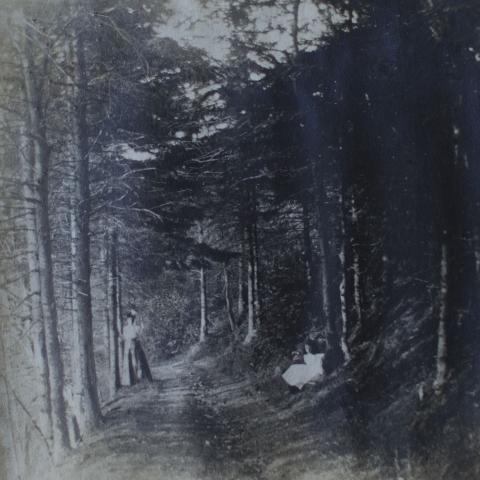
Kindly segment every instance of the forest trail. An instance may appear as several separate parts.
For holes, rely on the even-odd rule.
[[[58,473],[59,478],[73,480],[99,479],[104,480],[149,480],[153,479],[182,480],[304,479],[319,479],[348,478],[325,472],[325,465],[321,466],[323,473],[319,474],[319,447],[318,428],[313,409],[307,408],[301,398],[287,395],[282,402],[274,401],[254,388],[247,379],[235,380],[221,374],[213,358],[190,363],[183,359],[155,367],[153,371],[155,380],[153,384],[142,384],[121,390],[118,398],[105,408],[105,426],[84,444]]]

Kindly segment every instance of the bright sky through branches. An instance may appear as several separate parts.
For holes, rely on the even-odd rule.
[[[171,37],[183,45],[190,45],[204,49],[209,55],[218,60],[225,60],[228,54],[233,30],[225,18],[228,8],[228,2],[220,0],[205,3],[198,0],[171,0],[170,4],[173,14],[165,25],[158,26],[158,34],[167,37]],[[293,50],[292,30],[293,14],[288,7],[276,6],[257,7],[253,10],[248,29],[256,32],[258,41],[271,46],[272,53],[281,60],[282,52]],[[305,50],[314,49],[327,30],[325,19],[328,15],[327,9],[318,8],[311,0],[305,0],[300,4],[299,19],[299,37],[301,48]]]

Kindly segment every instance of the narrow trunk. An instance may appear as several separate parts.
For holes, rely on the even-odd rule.
[[[9,447],[12,453],[11,456],[11,468],[6,464],[2,465],[0,472],[6,474],[5,478],[9,478],[8,475],[11,471],[16,480],[23,480],[24,476],[22,471],[25,468],[24,463],[19,461],[19,447],[21,440],[17,438],[17,430],[16,426],[18,419],[13,402],[12,396],[9,383],[6,377],[2,376],[4,388],[4,394],[5,396],[3,401],[8,425],[9,439],[4,439],[5,443],[5,446]]]
[[[343,296],[341,307],[345,308],[345,312],[342,311],[342,323],[346,320],[347,324],[345,334],[345,342],[351,354],[352,346],[360,332],[361,326],[360,291],[360,269],[358,247],[356,240],[357,232],[357,214],[352,215],[352,194],[349,194],[347,188],[345,180],[342,180],[341,206],[342,228],[342,234],[343,240],[342,244],[343,264],[342,270]]]
[[[200,305],[201,309],[200,328],[200,336],[199,341],[203,343],[206,339],[208,333],[207,328],[207,300],[206,283],[206,279],[205,268],[202,266],[200,269]]]
[[[357,243],[353,235],[350,239],[351,244],[353,276],[354,300],[354,308],[356,315],[356,329],[360,329],[362,325],[362,316],[361,293],[361,281],[360,260],[360,256]],[[352,194],[351,205],[351,219],[353,232],[358,231],[358,213],[355,205],[355,201]]]
[[[51,445],[52,441],[52,415],[51,398],[49,380],[49,371],[47,359],[45,332],[43,323],[43,319],[33,320],[40,323],[35,323],[31,333],[33,338],[35,365],[39,381],[40,392],[39,397],[40,406],[39,410],[39,425],[44,436]]]
[[[38,86],[38,81],[35,77],[36,67],[32,54],[33,50],[32,31],[26,31],[25,51],[21,55],[28,123],[33,139],[33,189],[36,206],[35,211],[35,224],[37,232],[38,275],[41,306],[41,314],[44,321],[45,340],[47,361],[49,369],[49,384],[51,399],[53,450],[56,460],[60,459],[64,451],[70,447],[69,441],[64,394],[64,376],[63,361],[61,357],[58,333],[58,324],[56,303],[54,291],[50,223],[49,214],[49,149],[46,139],[45,124]]]
[[[328,258],[329,252],[327,240],[325,238],[323,234],[319,240],[320,272],[321,286],[322,311],[323,315],[325,324],[328,327],[330,316],[329,281],[328,274]]]
[[[3,381],[3,391],[0,390],[2,394],[2,413],[6,415],[5,423],[8,429],[8,438],[3,438],[3,448],[9,448],[11,452],[10,459],[10,465],[4,464],[0,466],[0,473],[6,473],[5,478],[9,478],[7,474],[11,473],[16,480],[22,480],[23,477],[22,466],[25,462],[20,462],[18,449],[19,450],[21,442],[17,435],[18,429],[17,425],[18,419],[16,414],[10,389],[9,376],[12,371],[9,364],[9,356],[6,350],[5,342],[9,335],[9,327],[8,320],[12,317],[8,307],[9,302],[6,290],[0,288],[0,316],[2,321],[0,323],[0,363],[5,372],[1,377]],[[0,272],[0,281],[5,282],[4,272]]]
[[[104,330],[103,333],[103,343],[105,350],[105,357],[107,360],[109,369],[110,371],[110,353],[111,341],[110,337],[111,331],[110,325],[111,319],[110,311],[109,280],[110,269],[109,268],[109,241],[108,230],[107,234],[102,237],[100,252],[100,266],[102,285],[102,313],[103,321],[102,321]],[[101,227],[104,231],[106,227],[102,221]]]
[[[341,279],[339,287],[341,310],[342,325],[341,340],[341,349],[343,354],[344,362],[348,363],[351,358],[350,351],[347,338],[348,338],[348,315],[346,291],[347,286],[346,269],[346,258],[345,239],[346,235],[343,214],[343,210],[341,213],[341,234],[342,238],[341,243],[341,248],[339,256],[341,267]],[[343,206],[343,198],[341,202]]]
[[[109,355],[110,373],[109,377],[110,383],[110,392],[112,399],[121,385],[120,366],[119,321],[118,296],[117,292],[118,286],[118,253],[117,244],[118,240],[117,233],[113,232],[108,240],[109,242],[109,251],[107,267],[108,268],[107,293],[109,308]]]
[[[129,381],[128,364],[125,364],[125,343],[122,337],[124,328],[123,323],[122,296],[122,283],[121,266],[119,252],[118,234],[115,234],[115,254],[114,258],[115,272],[114,278],[115,290],[115,309],[116,327],[118,335],[118,359],[119,367],[120,385],[128,385]]]
[[[313,291],[313,253],[311,236],[310,213],[305,199],[302,203],[302,219],[304,250],[304,256],[305,268],[306,280],[308,291],[309,298],[311,298]]]
[[[44,174],[41,182],[40,197],[40,203],[37,215],[37,225],[39,240],[39,247],[38,251],[40,276],[40,287],[42,306],[42,313],[44,320],[47,360],[49,366],[51,401],[53,424],[54,451],[57,457],[62,455],[62,450],[69,448],[69,441],[64,394],[64,374],[63,361],[61,357],[58,330],[58,323],[56,303],[54,292],[51,241],[48,206],[48,186],[47,182],[48,174]]]
[[[254,297],[254,302],[256,329],[260,322],[262,308],[261,307],[259,289],[259,254],[258,233],[258,229],[256,220],[253,229],[253,260],[252,264],[253,268],[253,275]]]
[[[78,384],[74,387],[76,391],[81,404],[80,409],[83,417],[77,420],[82,427],[82,432],[91,430],[101,422],[100,402],[98,396],[93,346],[92,312],[90,278],[90,210],[89,172],[89,157],[88,138],[86,118],[87,114],[86,99],[87,84],[85,58],[83,25],[79,24],[82,18],[78,15],[75,20],[74,57],[74,74],[75,78],[74,91],[73,131],[74,189],[74,197],[72,230],[75,234],[75,255],[73,259],[73,273],[74,295],[76,299],[78,310],[78,316],[74,326],[78,344],[74,350],[75,356],[74,362]]]
[[[247,318],[247,334],[243,343],[247,344],[251,342],[256,333],[255,330],[255,269],[254,262],[255,262],[252,230],[249,226],[248,233],[248,267],[247,290],[247,305],[248,309]]]
[[[328,350],[331,354],[331,364],[333,368],[345,360],[344,354],[342,348],[342,339],[337,324],[337,319],[332,307],[331,300],[331,296],[333,293],[333,271],[332,254],[330,248],[330,242],[331,234],[328,222],[328,211],[325,206],[326,204],[326,189],[324,179],[324,174],[322,171],[320,177],[315,163],[312,158],[310,164],[313,183],[314,197],[314,203],[316,207],[316,217],[319,233],[319,257],[318,276],[323,318],[322,325],[325,329]]]
[[[245,247],[245,232],[242,228],[241,241],[241,252],[238,264],[238,318],[239,322],[242,322],[243,317],[245,310],[245,283],[244,279],[245,263],[245,254],[246,256]]]
[[[436,374],[434,382],[434,388],[437,393],[440,393],[446,382],[447,372],[447,341],[446,324],[448,288],[448,251],[446,243],[443,243],[441,250],[440,287],[439,310],[439,320],[437,334]]]
[[[478,226],[475,231],[475,242],[474,246],[475,252],[475,263],[477,279],[477,282],[480,283],[480,229]]]
[[[102,312],[103,317],[104,335],[103,343],[105,350],[105,356],[107,360],[108,372],[108,399],[113,399],[116,391],[115,386],[114,361],[112,335],[112,305],[110,293],[111,291],[111,271],[110,264],[111,260],[110,237],[110,233],[108,229],[102,239],[100,257],[103,297],[102,301],[103,305]],[[102,221],[103,230],[107,228]]]
[[[320,239],[321,270],[322,284],[322,298],[323,312],[325,320],[326,329],[327,349],[331,352],[332,364],[335,367],[344,362],[345,360],[342,348],[342,338],[338,330],[337,321],[336,317],[332,311],[330,300],[331,290],[332,287],[330,283],[332,281],[330,277],[331,263],[331,253],[328,241],[323,235]]]
[[[312,298],[312,311],[316,311],[313,316],[317,323],[316,328],[325,328],[327,320],[325,316],[325,309],[329,310],[328,299],[326,307],[323,303],[325,295],[326,289],[324,288],[326,284],[326,279],[323,274],[324,273],[325,259],[325,246],[323,238],[324,233],[324,229],[321,224],[323,218],[322,201],[323,192],[321,190],[322,187],[318,181],[317,168],[313,159],[309,159],[309,168],[313,186],[313,203],[315,210],[315,219],[318,231],[320,232],[321,237],[319,244],[319,260],[316,266],[315,283],[315,297]],[[323,313],[323,319],[321,316],[317,311]]]
[[[51,444],[52,441],[52,421],[51,398],[49,379],[49,371],[46,348],[44,320],[42,314],[42,308],[40,286],[40,275],[38,253],[37,230],[34,205],[30,199],[35,198],[34,175],[33,169],[35,161],[33,144],[23,131],[22,136],[22,151],[20,157],[20,163],[22,164],[25,217],[25,243],[27,251],[28,279],[28,296],[30,300],[31,334],[33,338],[35,363],[39,379],[40,391],[39,398],[40,404],[40,425],[44,435]]]
[[[318,277],[323,319],[322,324],[327,331],[329,327],[330,317],[329,278],[328,263],[330,254],[327,236],[326,216],[325,216],[322,208],[324,201],[323,182],[319,182],[317,175],[317,169],[312,159],[311,165],[314,193],[314,201],[316,208],[317,225],[320,232],[319,245],[319,254]]]
[[[71,259],[70,272],[71,293],[70,298],[70,307],[72,319],[72,348],[71,352],[72,362],[72,371],[71,408],[81,434],[86,430],[84,405],[85,405],[83,382],[82,380],[85,375],[85,363],[83,357],[84,352],[81,346],[81,334],[79,330],[79,326],[81,321],[79,317],[79,308],[77,295],[75,285],[75,271],[78,253],[77,250],[78,238],[77,223],[75,219],[74,202],[72,197],[70,207],[70,255]],[[74,439],[74,435],[71,431],[70,439]]]
[[[199,271],[200,301],[200,325],[199,342],[201,343],[205,341],[208,334],[207,301],[207,293],[205,265],[204,266],[205,259],[200,257],[201,266]],[[196,239],[199,245],[202,245],[204,238],[204,233],[203,226],[201,222],[197,222],[196,229]]]
[[[293,3],[293,16],[292,31],[292,35],[294,54],[297,56],[299,52],[299,12],[300,8],[301,0],[295,0]]]
[[[235,320],[232,306],[230,298],[229,280],[228,269],[226,262],[223,267],[224,283],[224,289],[226,309],[228,317],[231,330],[234,335],[236,329],[235,324]]]

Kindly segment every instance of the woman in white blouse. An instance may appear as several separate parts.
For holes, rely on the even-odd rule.
[[[142,331],[142,326],[136,322],[136,310],[130,310],[127,315],[126,323],[123,330],[122,337],[125,343],[124,346],[124,360],[125,376],[128,380],[128,385],[134,385],[139,379],[144,377],[148,379],[150,382],[153,381],[151,373],[145,353],[141,345],[140,338],[139,338]]]

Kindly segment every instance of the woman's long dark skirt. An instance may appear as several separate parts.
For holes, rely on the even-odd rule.
[[[152,383],[153,379],[146,355],[141,345],[140,341],[136,340],[135,343],[135,353],[138,364],[140,367],[141,377],[147,378],[148,381]]]

